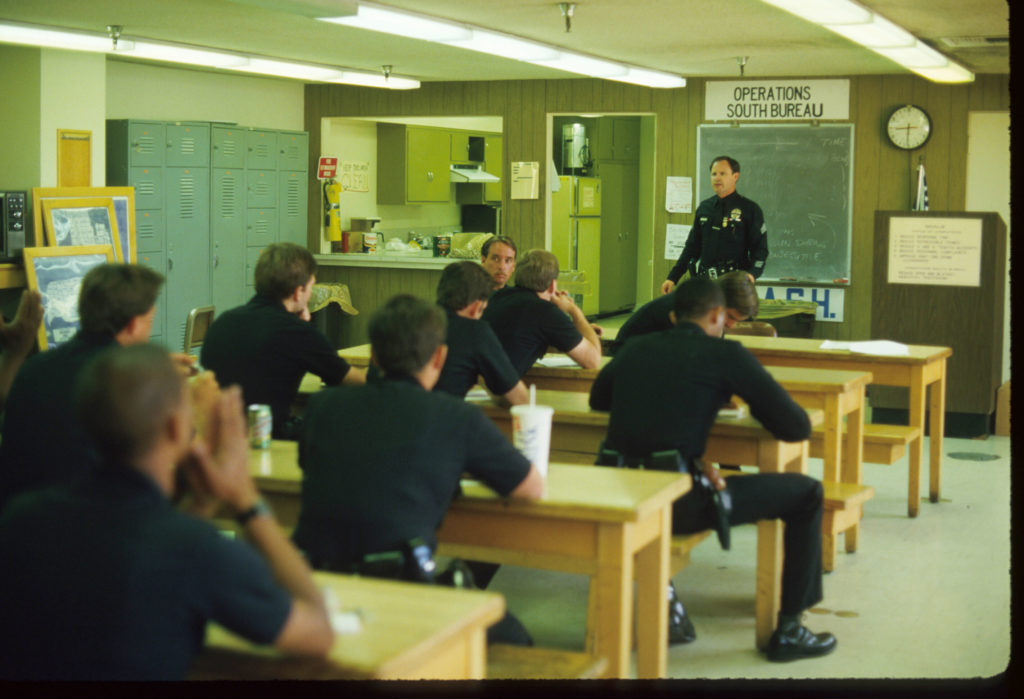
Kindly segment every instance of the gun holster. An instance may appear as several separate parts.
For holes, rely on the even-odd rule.
[[[714,512],[713,527],[723,550],[729,550],[731,544],[730,523],[732,508],[731,496],[727,489],[719,491],[704,473],[703,462],[698,458],[684,459],[677,450],[658,451],[645,456],[627,455],[606,447],[602,441],[598,454],[596,464],[601,465],[643,469],[647,467],[655,470],[672,471],[687,473],[691,476],[693,490],[699,493],[702,503],[710,502]]]
[[[427,583],[434,583],[435,564],[431,549],[421,538],[417,537],[402,544],[398,549],[365,555],[356,567],[356,572],[363,576]]]

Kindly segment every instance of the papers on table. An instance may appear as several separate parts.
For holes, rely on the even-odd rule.
[[[721,417],[741,419],[748,416],[748,407],[743,404],[729,407],[725,407],[719,410],[718,416]]]
[[[907,345],[889,340],[858,341],[854,342],[826,340],[820,345],[821,349],[847,350],[851,352],[880,356],[909,356],[909,349]]]
[[[478,386],[471,389],[465,396],[465,400],[469,401],[482,400],[486,400],[490,398],[490,396],[484,388]]]
[[[573,359],[566,355],[555,355],[543,357],[535,363],[541,366],[550,368],[571,367],[577,366],[576,362]]]

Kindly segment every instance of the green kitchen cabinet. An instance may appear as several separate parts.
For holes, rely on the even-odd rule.
[[[451,201],[451,187],[449,174],[451,147],[450,130],[379,122],[377,148],[377,196],[378,204],[393,205],[445,202]]]

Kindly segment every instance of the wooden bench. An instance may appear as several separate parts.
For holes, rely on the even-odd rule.
[[[845,532],[845,549],[847,553],[855,553],[857,546],[858,525],[862,515],[863,503],[873,497],[875,492],[873,487],[865,485],[830,482],[822,482],[824,490],[824,508],[822,530],[823,569],[828,573],[834,569],[838,535]]]
[[[876,424],[866,423],[864,427],[863,448],[863,462],[893,465],[905,455],[907,445],[920,436],[920,428],[902,425]],[[824,431],[822,426],[813,427],[810,443],[810,457],[823,458]],[[843,428],[845,438],[846,431],[845,424]]]
[[[583,652],[575,652],[556,649],[494,644],[488,646],[486,679],[592,679],[602,677],[608,660]]]

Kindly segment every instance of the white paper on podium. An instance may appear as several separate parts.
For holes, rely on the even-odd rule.
[[[821,349],[827,349],[846,350],[856,353],[880,356],[909,356],[909,349],[907,345],[889,340],[857,341],[853,342],[843,341],[826,340],[820,345]]]

